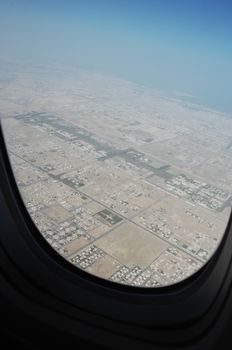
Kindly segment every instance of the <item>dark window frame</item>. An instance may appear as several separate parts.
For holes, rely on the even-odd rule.
[[[63,258],[54,250],[40,233],[30,217],[20,195],[9,160],[2,130],[0,125],[0,223],[1,230],[0,247],[3,255],[15,272],[14,283],[23,295],[31,299],[33,303],[40,304],[56,313],[58,319],[68,319],[63,326],[66,330],[69,323],[69,330],[75,333],[71,324],[76,321],[95,330],[95,339],[100,343],[99,334],[105,334],[106,344],[111,344],[108,334],[116,340],[112,346],[134,342],[150,346],[183,347],[194,342],[204,344],[205,348],[212,341],[210,337],[215,337],[218,332],[212,330],[218,327],[220,320],[228,318],[230,314],[226,307],[231,297],[232,269],[232,219],[231,215],[224,236],[215,253],[205,265],[197,272],[188,278],[174,285],[156,288],[133,287],[119,284],[99,278],[77,268]],[[83,331],[80,335],[87,339],[89,334]],[[7,262],[3,269],[7,275]]]

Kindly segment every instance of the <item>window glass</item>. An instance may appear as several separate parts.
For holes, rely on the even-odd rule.
[[[88,1],[42,1],[37,2],[23,1],[3,1],[0,5],[0,115],[8,152],[19,190],[29,213],[40,232],[52,247],[73,265],[89,273],[114,282],[140,287],[158,287],[174,284],[188,277],[201,268],[211,257],[221,241],[230,215],[232,195],[232,81],[231,6],[225,2],[215,3],[188,1]]]

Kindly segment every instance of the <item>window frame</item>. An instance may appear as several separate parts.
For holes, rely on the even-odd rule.
[[[61,314],[87,325],[91,324],[97,332],[111,334],[116,342],[144,342],[148,345],[161,346],[177,346],[182,347],[193,342],[198,342],[208,338],[213,329],[226,312],[226,306],[231,294],[232,272],[232,217],[231,215],[224,235],[216,251],[206,264],[198,271],[186,279],[174,285],[155,288],[134,287],[113,282],[97,277],[77,268],[66,260],[55,251],[41,234],[30,217],[18,189],[10,163],[0,120],[0,225],[3,229],[0,236],[0,246],[9,262],[16,270],[17,277],[14,283],[23,278],[25,285],[21,285],[22,292],[36,303],[41,303],[48,306],[62,318]],[[29,293],[33,290],[34,294]]]

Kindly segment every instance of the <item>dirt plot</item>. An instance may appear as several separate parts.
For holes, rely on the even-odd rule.
[[[137,265],[143,267],[145,267],[153,261],[168,245],[160,239],[156,237],[152,234],[141,228],[132,223],[125,223],[101,238],[96,242],[96,245],[118,260],[123,264],[130,267]]]
[[[59,205],[55,205],[53,206],[52,206],[43,210],[46,215],[50,217],[50,218],[58,223],[60,223],[71,218],[73,215],[68,211],[61,206]]]

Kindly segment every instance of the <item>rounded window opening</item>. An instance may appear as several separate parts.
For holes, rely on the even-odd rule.
[[[223,16],[224,27],[213,27],[213,17],[206,10],[210,31],[202,37],[204,19],[191,12],[191,5],[179,13],[177,4],[167,18],[161,0],[157,8],[147,1],[136,4],[129,0],[123,13],[121,1],[114,5],[106,5],[99,1],[99,8],[93,8],[89,1],[68,6],[62,1],[52,13],[49,8],[45,18],[38,9],[39,5],[43,11],[46,5],[25,4],[33,20],[19,25],[25,18],[21,8],[14,8],[14,16],[18,16],[18,22],[10,22],[11,4],[4,7],[5,14],[2,46],[9,58],[1,58],[0,69],[1,120],[7,149],[18,186],[27,209],[38,229],[50,245],[69,262],[91,274],[118,283],[139,287],[159,287],[175,284],[194,274],[210,259],[221,242],[231,210],[232,192],[232,106],[227,90],[232,70],[231,60],[231,43],[226,31],[226,20]],[[16,43],[19,33],[23,38],[24,54],[20,56]],[[216,42],[213,48],[208,39],[224,37],[224,42]],[[7,35],[11,35],[12,48],[6,42]],[[211,4],[211,12],[218,14],[216,6]],[[7,23],[11,25],[11,34],[7,33]],[[32,38],[39,37],[38,48]],[[50,28],[52,22],[53,31],[43,31]],[[225,8],[221,13],[229,15]],[[45,29],[41,30],[41,20]]]

